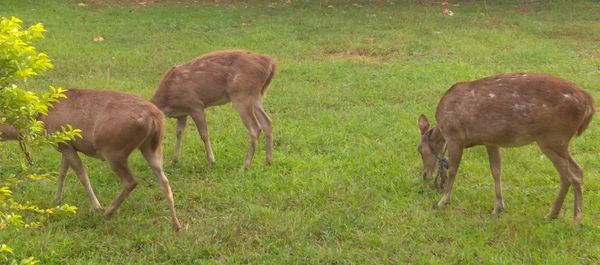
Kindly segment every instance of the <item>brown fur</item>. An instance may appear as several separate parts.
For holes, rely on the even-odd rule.
[[[92,157],[106,160],[125,186],[122,192],[106,211],[106,216],[111,216],[137,184],[127,165],[128,157],[135,149],[139,149],[142,153],[158,179],[167,197],[172,216],[173,228],[179,229],[180,225],[175,213],[171,189],[162,167],[162,143],[164,127],[164,116],[153,104],[139,97],[133,95],[109,91],[78,89],[70,89],[66,93],[67,98],[62,100],[53,107],[46,116],[41,116],[40,120],[44,122],[47,132],[54,132],[60,130],[62,126],[69,124],[74,127],[82,130],[81,137],[67,144],[59,144],[58,149],[63,154],[56,196],[56,200],[61,201],[63,194],[63,182],[67,171],[70,167],[76,172],[85,188],[94,209],[98,211],[101,207],[90,185],[89,180],[82,163],[77,153],[80,152]],[[1,125],[0,131],[13,133],[14,129],[8,125]]]
[[[266,157],[267,163],[272,163],[272,122],[262,106],[263,98],[275,73],[276,63],[268,56],[245,51],[215,51],[201,56],[181,65],[175,66],[168,71],[162,79],[158,89],[151,101],[168,116],[177,118],[177,141],[175,153],[172,159],[172,163],[176,163],[180,155],[182,134],[186,125],[187,115],[191,116],[205,145],[205,150],[209,164],[213,164],[215,160],[209,138],[204,111],[206,107],[223,104],[231,101],[239,113],[250,134],[249,146],[244,165],[245,169],[250,166],[260,131],[264,131],[266,138]]]
[[[0,141],[9,140],[18,140],[19,138],[18,131],[13,127],[7,124],[0,124]]]
[[[452,187],[464,148],[479,145],[486,146],[490,160],[490,165],[496,184],[496,203],[493,214],[499,214],[504,207],[501,191],[499,147],[514,147],[536,142],[553,163],[561,177],[561,189],[549,216],[556,218],[569,187],[572,183],[575,193],[575,222],[580,222],[582,215],[582,189],[583,172],[568,152],[569,141],[575,136],[579,135],[587,128],[595,111],[595,104],[591,95],[572,82],[548,74],[528,73],[502,74],[468,82],[457,83],[448,90],[439,102],[436,113],[437,126],[431,127],[427,118],[423,115],[418,119],[421,132],[421,143],[419,148],[424,162],[426,176],[430,177],[435,169],[436,160],[435,155],[441,153],[444,143],[447,147],[449,160],[448,179],[443,197],[436,206],[442,207],[449,203]],[[424,137],[430,131],[430,137]]]

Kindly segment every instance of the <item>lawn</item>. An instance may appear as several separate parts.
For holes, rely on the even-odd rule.
[[[599,264],[600,256],[600,122],[596,116],[585,133],[571,142],[571,154],[585,170],[584,219],[580,228],[572,225],[573,196],[570,190],[558,220],[545,219],[559,187],[559,177],[549,161],[535,145],[503,151],[503,187],[507,210],[498,219],[490,215],[494,201],[494,185],[483,146],[465,151],[449,207],[440,211],[430,208],[442,195],[420,177],[421,161],[416,148],[420,134],[416,121],[421,112],[431,117],[442,94],[455,82],[476,79],[501,72],[526,71],[551,73],[576,82],[600,99],[600,5],[599,1],[452,1],[447,7],[436,1],[308,1],[224,1],[215,7],[211,1],[25,0],[1,0],[0,16],[17,16],[27,23],[42,22],[49,31],[37,47],[50,55],[56,67],[45,76],[31,81],[29,87],[54,86],[100,88],[131,92],[150,99],[167,69],[204,53],[222,49],[246,49],[270,55],[278,61],[278,70],[265,100],[265,108],[274,122],[274,165],[264,164],[264,138],[260,142],[251,170],[240,170],[247,147],[247,132],[231,104],[207,109],[207,120],[217,163],[212,169],[207,163],[202,143],[194,127],[189,125],[184,137],[183,153],[178,165],[165,164],[183,229],[176,233],[171,230],[165,199],[154,177],[138,152],[129,161],[140,184],[111,220],[94,214],[79,180],[72,172],[67,176],[64,201],[80,208],[75,215],[52,217],[41,229],[1,231],[0,240],[14,248],[16,257],[36,256],[44,264],[469,264]],[[121,184],[103,161],[85,158],[90,178],[101,204],[108,205],[121,190]],[[16,198],[51,207],[57,174],[43,182],[26,181],[14,189]],[[17,143],[2,142],[0,146],[0,173],[18,173],[22,162]],[[56,173],[61,155],[48,147],[35,154],[37,163]],[[169,161],[175,146],[175,119],[169,119],[165,143],[165,160]],[[453,17],[441,14],[445,6],[454,11]]]

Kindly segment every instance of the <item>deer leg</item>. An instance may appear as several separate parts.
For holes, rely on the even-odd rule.
[[[70,148],[63,148],[61,151],[64,159],[69,167],[71,167],[79,178],[90,200],[92,207],[94,211],[99,212],[102,208],[92,188],[88,177],[82,162],[80,158],[75,150]],[[62,184],[64,183],[59,183],[61,191],[62,189]],[[61,180],[58,181],[61,182]]]
[[[495,192],[496,196],[494,209],[491,215],[497,216],[503,211],[504,207],[504,203],[502,194],[501,179],[501,163],[500,148],[491,146],[486,146],[486,148],[488,155],[490,167],[495,184]]]
[[[576,161],[569,155],[570,169],[572,173],[581,178],[583,178],[584,174],[583,170],[582,169]]]
[[[571,156],[567,151],[569,162],[569,169],[571,173],[574,193],[574,223],[577,224],[581,223],[583,216],[583,171],[579,165],[575,162]]]
[[[57,182],[57,189],[55,195],[55,201],[53,201],[57,204],[61,202],[64,196],[64,181],[69,168],[69,165],[64,155],[62,155],[61,163],[60,165],[59,172],[59,176]]]
[[[268,115],[265,111],[261,103],[260,103],[255,106],[254,113],[258,120],[261,130],[264,132],[266,141],[266,147],[265,151],[266,161],[267,164],[272,164],[272,147],[273,143],[272,134],[272,121]]]
[[[177,117],[176,138],[176,145],[175,150],[173,156],[171,160],[171,164],[174,165],[177,163],[179,158],[181,154],[181,150],[182,136],[186,126],[187,122],[187,116],[180,116],[182,117]]]
[[[131,173],[128,167],[127,158],[122,159],[113,159],[108,161],[112,169],[115,173],[121,180],[123,182],[124,186],[123,190],[107,209],[105,212],[105,217],[110,218],[122,203],[127,197],[132,190],[137,186],[137,182]]]
[[[582,176],[574,176],[578,173],[582,173],[582,171],[576,163],[572,163],[572,159],[568,153],[568,149],[564,147],[565,145],[554,147],[543,146],[539,145],[541,149],[552,162],[559,174],[561,179],[561,186],[550,212],[548,216],[549,218],[554,219],[558,216],[570,185],[573,185],[575,201],[574,202],[575,206],[574,211],[574,221],[577,225],[581,221],[582,215],[582,202],[583,198],[582,181]],[[574,172],[569,168],[576,166],[573,170],[576,172]]]
[[[248,169],[251,165],[260,132],[260,128],[259,123],[253,111],[254,107],[249,104],[244,104],[233,102],[240,115],[242,120],[249,132],[249,145],[244,164],[243,169]]]
[[[446,206],[450,202],[452,189],[455,179],[456,174],[461,160],[463,149],[462,144],[448,142],[447,144],[448,156],[449,164],[447,172],[448,176],[447,181],[444,187],[444,193],[441,199],[438,203],[434,205],[434,208],[442,208]]]
[[[201,138],[204,143],[206,155],[208,160],[209,165],[215,165],[215,160],[213,152],[209,138],[207,125],[203,109],[200,109],[195,112],[190,114],[196,125]]]
[[[162,188],[165,194],[170,212],[172,220],[172,228],[177,231],[182,227],[177,217],[175,208],[174,203],[173,194],[167,178],[164,173],[163,166],[162,155],[162,151],[160,145],[156,150],[152,150],[150,146],[147,145],[141,148],[141,152],[148,163]]]

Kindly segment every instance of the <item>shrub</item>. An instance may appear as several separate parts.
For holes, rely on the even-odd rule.
[[[49,216],[59,213],[74,213],[77,208],[66,204],[52,208],[45,209],[34,205],[21,203],[14,199],[11,189],[21,178],[38,179],[36,175],[30,170],[32,162],[31,148],[42,145],[55,145],[59,143],[68,141],[80,136],[80,131],[68,126],[58,133],[48,134],[44,131],[43,123],[37,120],[37,116],[47,114],[49,108],[62,98],[66,97],[63,89],[50,86],[46,91],[40,95],[26,88],[27,79],[40,75],[53,67],[49,57],[44,53],[37,51],[32,43],[43,38],[45,30],[42,24],[38,23],[27,28],[23,29],[21,20],[15,17],[7,18],[2,17],[0,21],[0,124],[7,123],[16,128],[19,134],[19,145],[29,163],[19,175],[0,172],[0,230],[11,228],[16,229],[36,228],[41,226]],[[35,258],[31,257],[17,261],[12,255],[13,250],[7,245],[0,242],[0,263],[5,262],[11,264],[37,264],[38,262]]]

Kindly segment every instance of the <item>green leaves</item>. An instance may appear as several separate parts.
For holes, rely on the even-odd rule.
[[[42,74],[53,67],[48,55],[38,52],[32,42],[41,40],[46,31],[42,24],[38,23],[26,29],[23,29],[21,20],[15,17],[0,19],[0,124],[7,123],[14,127],[18,133],[20,147],[31,164],[31,147],[42,145],[55,145],[73,140],[81,136],[81,130],[75,129],[69,125],[62,127],[60,131],[50,134],[45,131],[43,122],[38,120],[40,115],[47,115],[50,108],[62,98],[66,98],[63,88],[50,86],[47,91],[39,95],[25,88],[28,79]],[[52,208],[41,208],[37,206],[16,201],[10,188],[20,181],[11,176],[5,176],[0,174],[0,217],[0,231],[9,227],[22,228],[36,228],[41,226],[49,217],[60,213],[71,214],[75,212],[77,208],[66,204]],[[18,261],[9,257],[13,250],[4,244],[0,244],[0,262],[11,264],[22,264],[31,265],[40,263],[35,258],[31,257]],[[35,180],[38,176],[30,174],[28,179]]]
[[[33,42],[43,39],[43,35],[46,31],[42,24],[38,23],[23,30],[22,21],[15,17],[9,18],[1,18],[0,23],[0,122],[11,124],[20,134],[22,148],[28,158],[31,151],[31,147],[46,144],[54,145],[72,140],[80,136],[81,131],[68,126],[59,132],[52,134],[46,134],[42,122],[37,119],[40,115],[46,115],[49,109],[62,98],[67,98],[64,94],[65,90],[59,87],[50,86],[47,91],[40,96],[24,87],[28,78],[43,74],[47,70],[53,68],[49,57],[44,53],[39,53],[33,45]]]
[[[33,45],[34,41],[41,40],[46,31],[41,23],[36,24],[24,30],[22,27],[22,21],[14,16],[9,19],[3,17],[0,21],[0,88],[11,82],[16,82],[20,80],[43,74],[47,70],[53,67],[49,57],[44,53],[38,53]]]

